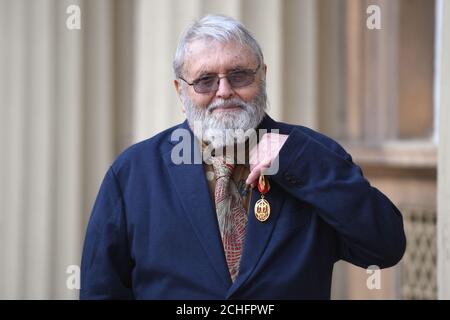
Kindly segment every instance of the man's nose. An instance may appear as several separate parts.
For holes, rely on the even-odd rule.
[[[235,93],[228,80],[226,77],[221,77],[219,80],[218,88],[216,92],[216,97],[223,99],[228,99],[234,96]]]

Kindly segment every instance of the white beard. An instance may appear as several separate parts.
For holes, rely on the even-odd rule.
[[[219,99],[208,105],[206,108],[195,105],[183,91],[181,95],[182,100],[185,110],[187,120],[195,136],[202,141],[209,145],[214,149],[221,148],[244,142],[245,138],[244,133],[250,129],[255,129],[259,125],[263,118],[267,107],[267,100],[265,84],[266,83],[262,82],[258,93],[253,100],[247,103],[238,98],[232,98],[227,100]],[[223,108],[240,106],[240,110],[212,112],[219,107]]]

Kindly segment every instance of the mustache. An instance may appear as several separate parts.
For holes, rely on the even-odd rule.
[[[232,98],[232,99],[225,100],[223,99],[217,100],[209,104],[206,110],[210,113],[214,111],[214,110],[218,108],[239,107],[242,109],[246,110],[248,106],[248,105],[240,99],[236,98]]]

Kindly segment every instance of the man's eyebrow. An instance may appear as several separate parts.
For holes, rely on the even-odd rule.
[[[241,65],[237,65],[233,67],[228,70],[228,72],[240,70],[245,70],[250,69],[250,67]]]
[[[196,73],[196,77],[195,77],[196,79],[206,75],[215,74],[215,73],[207,71],[208,70],[204,69]]]
[[[208,72],[206,66],[205,67],[204,65],[200,67],[199,71],[197,71],[194,75],[194,79],[198,79],[198,78],[207,74],[211,74],[211,72]]]
[[[199,78],[206,75],[213,75],[218,74],[207,70],[209,69],[205,66],[202,66],[195,74],[194,79],[198,79]],[[246,70],[251,69],[247,66],[244,66],[240,64],[237,64],[227,69],[227,73],[235,71],[244,70]]]

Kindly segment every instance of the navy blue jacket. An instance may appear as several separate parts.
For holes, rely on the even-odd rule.
[[[406,243],[401,214],[386,196],[369,184],[351,158],[334,140],[305,127],[276,122],[266,115],[259,128],[276,129],[289,137],[279,153],[279,172],[269,177],[272,187],[266,197],[273,209],[270,218],[263,224],[254,217],[253,207],[260,197],[256,187],[252,192],[247,232],[241,260],[240,272],[234,284],[230,279],[214,209],[202,164],[174,164],[171,159],[172,148],[180,141],[172,141],[171,134],[177,128],[190,129],[186,121],[149,139],[134,145],[121,154],[107,172],[96,200],[87,229],[81,265],[80,299],[329,299],[333,266],[340,258],[363,268],[373,265],[383,268],[395,265],[403,255]],[[188,131],[195,144],[192,132]]]

